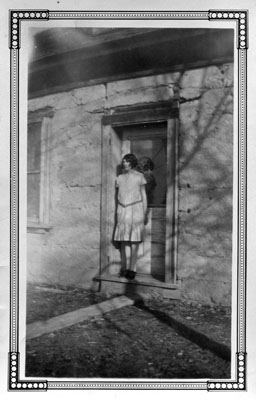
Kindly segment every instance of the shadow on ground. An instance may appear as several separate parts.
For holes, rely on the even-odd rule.
[[[230,352],[231,326],[230,310],[202,305],[150,296],[142,298],[130,288],[125,295],[135,299],[135,305],[127,306],[87,320],[75,325],[27,341],[26,350],[26,376],[30,377],[111,378],[190,379],[230,379]],[[35,322],[39,313],[42,320],[92,304],[98,303],[106,299],[103,294],[93,294],[87,291],[79,290],[59,290],[55,291],[50,288],[30,287],[28,291],[28,306],[27,310],[28,322]]]

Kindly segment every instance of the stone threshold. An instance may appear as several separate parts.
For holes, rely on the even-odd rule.
[[[124,277],[120,277],[117,275],[99,275],[94,278],[95,281],[111,282],[123,284],[137,285],[151,287],[159,288],[163,289],[176,290],[180,289],[180,285],[179,283],[175,284],[163,282],[159,281],[151,276],[147,277],[138,274],[135,279],[131,280],[127,279]]]

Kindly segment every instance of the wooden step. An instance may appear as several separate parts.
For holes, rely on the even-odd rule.
[[[180,289],[180,284],[175,284],[163,282],[153,278],[152,276],[149,276],[137,274],[135,279],[133,280],[129,280],[123,277],[120,277],[116,275],[99,275],[94,278],[94,280],[99,281],[105,281],[112,282],[129,284],[136,285],[140,285],[144,286],[160,288],[174,290]]]
[[[116,274],[117,275],[99,275],[94,278],[94,280],[99,282],[99,289],[100,291],[112,294],[119,295],[123,294],[129,297],[134,298],[134,296],[143,297],[144,295],[149,296],[156,295],[161,296],[165,298],[173,299],[177,300],[181,298],[181,286],[178,284],[166,283],[149,275],[137,274],[135,280],[127,280],[126,278],[120,277]]]

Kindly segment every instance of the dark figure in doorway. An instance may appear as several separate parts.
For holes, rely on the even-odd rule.
[[[118,191],[117,222],[114,235],[114,240],[121,242],[121,252],[123,257],[125,257],[125,267],[126,265],[125,276],[128,279],[134,279],[136,274],[136,263],[139,244],[144,238],[144,224],[146,223],[147,203],[147,199],[145,187],[146,181],[143,175],[136,170],[138,164],[137,159],[134,154],[127,154],[122,158],[123,173],[116,178],[116,187]]]
[[[152,172],[154,168],[154,164],[152,160],[148,157],[144,157],[140,158],[138,162],[138,170],[143,173],[147,183],[146,184],[146,192],[148,204],[152,204],[153,202],[154,190],[156,186],[156,183],[155,178]]]

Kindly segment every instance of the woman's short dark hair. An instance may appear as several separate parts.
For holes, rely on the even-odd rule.
[[[131,168],[135,168],[138,164],[138,163],[137,159],[135,155],[131,153],[124,155],[123,160],[125,160],[130,163],[131,167]]]

